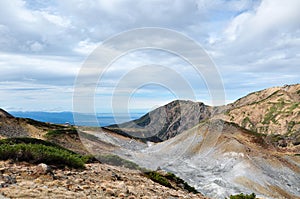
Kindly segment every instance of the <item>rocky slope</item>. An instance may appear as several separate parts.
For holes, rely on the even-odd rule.
[[[84,170],[56,169],[50,172],[45,171],[40,165],[31,165],[27,163],[14,163],[7,161],[0,161],[0,198],[59,198],[63,199],[84,198],[122,198],[135,199],[142,198],[147,199],[158,198],[196,198],[203,199],[207,198],[199,194],[194,194],[181,190],[176,190],[163,186],[148,179],[139,171],[97,163],[86,165],[87,169]]]
[[[212,108],[200,102],[196,102],[180,100],[176,100],[154,110],[150,112],[138,119],[128,122],[116,125],[112,125],[105,128],[115,132],[128,137],[140,139],[144,141],[160,142],[174,137],[182,132],[191,128],[198,124],[199,122],[210,118],[213,112]]]

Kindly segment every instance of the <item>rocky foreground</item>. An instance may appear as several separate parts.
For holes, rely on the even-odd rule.
[[[5,198],[79,198],[126,198],[130,199],[141,198],[148,199],[161,198],[198,198],[203,199],[207,198],[199,194],[194,194],[181,190],[176,190],[169,188],[163,186],[150,180],[142,175],[141,171],[131,170],[126,168],[97,163],[87,164],[85,170],[65,169],[51,169],[46,165],[42,164],[38,165],[33,165],[26,163],[15,163],[8,161],[0,161],[0,199]]]

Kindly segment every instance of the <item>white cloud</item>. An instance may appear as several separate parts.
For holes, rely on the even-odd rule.
[[[282,34],[292,34],[299,30],[300,26],[300,21],[298,20],[300,17],[300,12],[297,10],[300,6],[300,1],[294,0],[285,1],[275,0],[264,0],[256,10],[245,12],[241,14],[234,18],[225,31],[226,39],[230,40],[228,44],[233,46],[232,51],[230,51],[234,53],[239,52],[250,52],[255,50],[268,48],[276,42],[280,41],[283,38],[280,38]],[[297,36],[299,36],[299,32]]]
[[[54,98],[46,105],[50,107],[55,97],[54,93],[62,91],[58,88],[71,88],[81,65],[86,58],[103,40],[128,29],[149,26],[153,26],[173,29],[186,34],[204,46],[217,65],[224,80],[230,100],[240,97],[240,93],[246,94],[247,92],[275,85],[290,83],[299,82],[300,66],[300,13],[298,9],[300,5],[300,1],[296,0],[217,0],[213,1],[205,0],[170,0],[140,1],[126,0],[122,1],[114,0],[53,0],[49,1],[31,0],[1,0],[0,8],[0,84],[7,83],[1,95],[8,97],[0,103],[8,107],[20,103],[17,99],[17,93],[25,108],[32,109],[39,103],[25,103],[29,96],[20,90],[14,95],[9,90],[10,84],[12,90],[18,87],[22,89],[22,84],[29,84],[38,88],[42,85],[55,86],[51,89],[46,89],[42,92],[44,96],[50,95]],[[110,89],[125,72],[146,64],[159,64],[173,67],[196,88],[199,78],[185,66],[182,61],[163,54],[156,53],[149,54],[141,52],[123,57],[108,71],[105,81],[106,89]],[[58,103],[71,107],[71,95],[57,96]],[[141,93],[154,93],[159,90],[149,89],[139,90],[139,102],[135,101],[141,109],[144,104]],[[169,38],[162,38],[161,43],[167,43]],[[166,98],[161,98],[156,102],[165,102]],[[34,92],[42,101],[46,99]],[[179,44],[182,49],[187,47],[183,44]],[[202,92],[199,98],[205,97]],[[143,73],[138,77],[143,79]],[[129,40],[125,45],[131,44]],[[163,78],[164,74],[158,74]]]

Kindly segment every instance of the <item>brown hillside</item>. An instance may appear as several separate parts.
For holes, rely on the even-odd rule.
[[[285,134],[292,135],[300,133],[300,83],[295,85],[289,85],[282,87],[275,87],[252,93],[244,97],[229,105],[228,104],[228,109],[225,113],[223,118],[227,121],[233,122],[245,128],[259,133],[268,134],[279,134],[283,135]]]

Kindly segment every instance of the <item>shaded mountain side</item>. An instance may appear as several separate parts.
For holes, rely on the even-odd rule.
[[[169,139],[198,124],[198,123],[211,117],[213,112],[213,108],[206,105],[200,102],[196,102],[180,100],[175,100],[146,114],[140,118],[132,121],[120,124],[107,126],[105,128],[120,134],[126,136],[133,138],[137,138],[145,141],[160,142]]]

